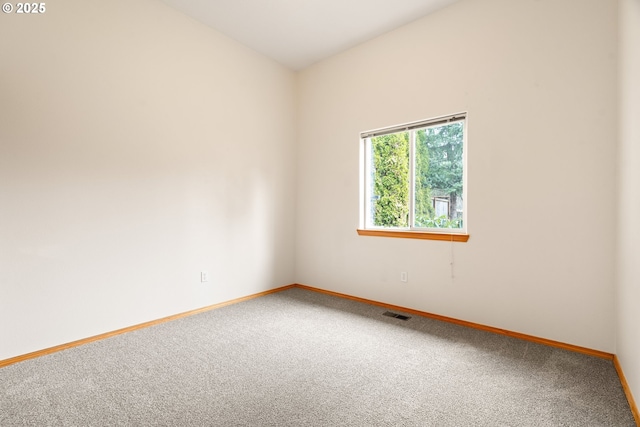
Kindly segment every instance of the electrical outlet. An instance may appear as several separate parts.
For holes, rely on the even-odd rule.
[[[401,272],[400,275],[400,281],[405,283],[408,282],[408,273],[406,272]]]
[[[208,282],[209,279],[209,275],[207,271],[201,271],[200,276],[200,281],[203,282]]]

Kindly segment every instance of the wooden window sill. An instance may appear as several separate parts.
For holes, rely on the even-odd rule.
[[[407,238],[416,239],[433,240],[457,242],[467,242],[469,238],[469,234],[438,232],[410,231],[373,230],[361,229],[357,229],[358,235],[363,236],[388,237],[395,238]]]

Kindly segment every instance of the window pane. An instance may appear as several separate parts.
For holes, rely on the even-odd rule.
[[[463,208],[463,122],[457,122],[452,124],[431,127],[416,131],[415,166],[415,227],[444,228],[462,228]]]
[[[373,227],[409,227],[409,132],[400,132],[371,138],[370,150],[369,203],[370,222]]]

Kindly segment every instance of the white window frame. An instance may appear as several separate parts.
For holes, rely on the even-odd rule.
[[[439,240],[468,241],[468,161],[468,117],[466,112],[448,115],[364,132],[360,133],[360,178],[359,195],[360,205],[358,234],[363,235],[395,237],[404,237]],[[462,199],[463,207],[461,228],[415,227],[415,163],[415,132],[422,129],[444,125],[461,121],[463,128],[463,151],[462,155],[463,169],[463,184]],[[369,178],[372,165],[370,141],[372,137],[395,133],[410,131],[409,168],[409,227],[378,227],[368,224],[371,194],[370,182]]]

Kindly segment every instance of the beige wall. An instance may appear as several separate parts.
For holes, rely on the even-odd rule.
[[[620,21],[620,151],[619,159],[620,183],[618,258],[618,331],[616,351],[631,389],[635,397],[636,402],[640,404],[640,225],[637,221],[640,217],[640,39],[640,0],[621,0],[619,13]]]
[[[45,15],[0,15],[0,360],[9,357],[291,283],[293,279],[293,234],[295,98],[294,73],[156,1],[64,1],[48,3]],[[208,270],[211,277],[207,285],[199,282],[200,270]]]
[[[616,209],[616,134],[617,6],[611,1],[465,0],[311,67],[299,75],[299,119],[296,278],[301,283],[605,351],[615,351],[614,265]],[[468,244],[356,236],[358,216],[358,132],[461,111],[468,111],[469,167],[468,226],[471,237]],[[409,272],[409,283],[399,282],[401,270]],[[449,263],[454,258],[453,279]]]

